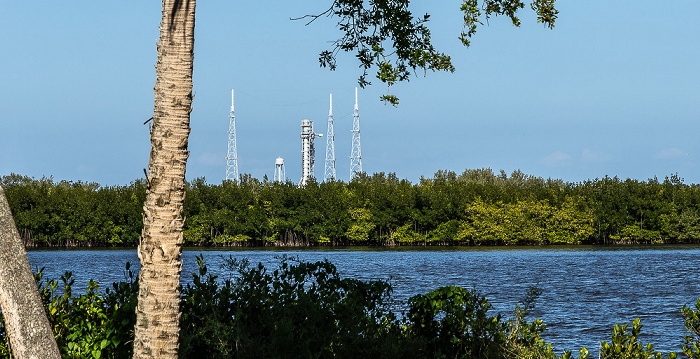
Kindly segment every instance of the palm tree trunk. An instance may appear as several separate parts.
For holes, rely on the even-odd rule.
[[[24,246],[21,240],[14,221],[3,189],[0,184],[0,308],[3,312],[7,333],[9,337],[11,350],[15,359],[22,359],[26,358],[39,359],[45,358],[60,359],[60,354],[53,333],[42,304]]]
[[[147,196],[144,206],[144,225],[138,251],[141,264],[134,346],[134,358],[177,358],[179,329],[179,284],[181,268],[181,247],[183,240],[183,205],[185,193],[185,170],[188,154],[187,150],[191,107],[195,11],[195,0],[163,0],[162,17],[158,47],[157,73],[153,122],[151,133],[151,149],[147,182]]]

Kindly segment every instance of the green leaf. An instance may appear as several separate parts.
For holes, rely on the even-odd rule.
[[[382,95],[380,98],[380,100],[387,102],[388,102],[394,106],[398,106],[399,103],[399,99],[394,95]]]

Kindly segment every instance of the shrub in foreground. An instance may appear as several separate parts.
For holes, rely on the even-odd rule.
[[[490,303],[476,292],[453,286],[444,287],[410,298],[406,304],[393,302],[391,283],[381,280],[365,281],[341,277],[334,265],[327,261],[309,263],[282,256],[276,269],[230,259],[225,263],[231,277],[223,280],[209,274],[201,255],[198,259],[199,268],[192,281],[182,289],[180,358],[517,358],[572,358],[570,351],[558,356],[541,336],[546,327],[541,320],[528,321],[527,317],[539,293],[538,288],[531,288],[522,302],[516,305],[512,318],[506,320],[499,314],[493,315]],[[132,353],[137,292],[137,281],[127,262],[125,281],[113,284],[103,294],[95,281],[90,281],[85,294],[73,297],[72,288],[74,280],[69,272],[60,277],[60,281],[44,280],[41,270],[36,276],[43,302],[63,357],[68,358],[130,358]],[[601,343],[599,357],[608,359],[663,358],[650,344],[644,345],[638,339],[642,326],[636,319],[630,331],[627,324],[615,326],[610,342]],[[700,298],[694,308],[684,306],[682,311],[688,331],[682,351],[689,358],[700,359]],[[0,359],[11,358],[9,344],[0,311]],[[588,352],[584,347],[579,353],[579,358],[587,358]],[[400,315],[393,311],[398,307],[404,308]],[[677,358],[673,351],[667,358]]]

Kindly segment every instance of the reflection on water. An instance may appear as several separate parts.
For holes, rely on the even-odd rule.
[[[276,257],[284,254],[308,261],[330,259],[343,275],[361,279],[391,279],[396,299],[404,301],[409,297],[445,285],[455,285],[475,289],[487,297],[497,311],[508,315],[517,301],[523,298],[529,286],[537,285],[543,292],[532,315],[543,320],[548,328],[544,336],[560,352],[566,349],[578,351],[583,345],[594,351],[602,340],[609,340],[614,324],[627,323],[638,317],[644,325],[642,341],[654,344],[657,350],[680,349],[685,330],[680,310],[683,304],[693,305],[700,295],[700,278],[697,265],[700,255],[700,245],[675,245],[671,246],[569,247],[500,247],[478,248],[465,247],[433,248],[379,248],[243,249],[220,250],[188,249],[183,253],[183,282],[188,282],[196,268],[195,256],[202,252],[211,272],[227,278],[220,267],[226,257],[246,258],[252,263],[276,264]],[[124,279],[124,263],[130,261],[137,268],[138,261],[135,249],[123,250],[41,250],[28,252],[33,267],[44,267],[47,277],[56,279],[66,270],[72,271],[78,285],[92,278],[104,284]]]

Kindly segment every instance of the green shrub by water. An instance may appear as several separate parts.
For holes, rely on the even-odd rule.
[[[199,271],[193,274],[193,281],[182,289],[180,358],[573,358],[570,352],[558,353],[540,337],[547,327],[539,320],[529,321],[528,316],[539,294],[537,288],[530,288],[509,319],[493,313],[488,300],[474,291],[452,286],[444,287],[411,298],[405,303],[395,303],[392,298],[392,286],[386,280],[366,281],[341,277],[333,264],[327,261],[311,263],[283,257],[276,269],[229,259],[226,264],[230,278],[220,279],[208,273],[203,257],[198,257]],[[90,281],[85,294],[76,295],[71,291],[74,281],[69,272],[57,280],[45,280],[40,271],[36,277],[47,314],[64,358],[130,358],[132,349],[137,295],[137,280],[126,264],[125,281],[114,284],[103,293],[95,282]],[[600,344],[600,358],[612,359],[676,357],[676,353],[664,354],[654,351],[653,346],[638,341],[642,325],[636,319],[630,329],[628,325],[615,326],[610,340]],[[688,331],[684,346],[678,351],[691,358],[700,358],[700,298],[694,308],[683,307],[682,311]],[[0,312],[0,358],[9,358],[9,343]],[[578,351],[578,358],[588,358],[587,348]]]

